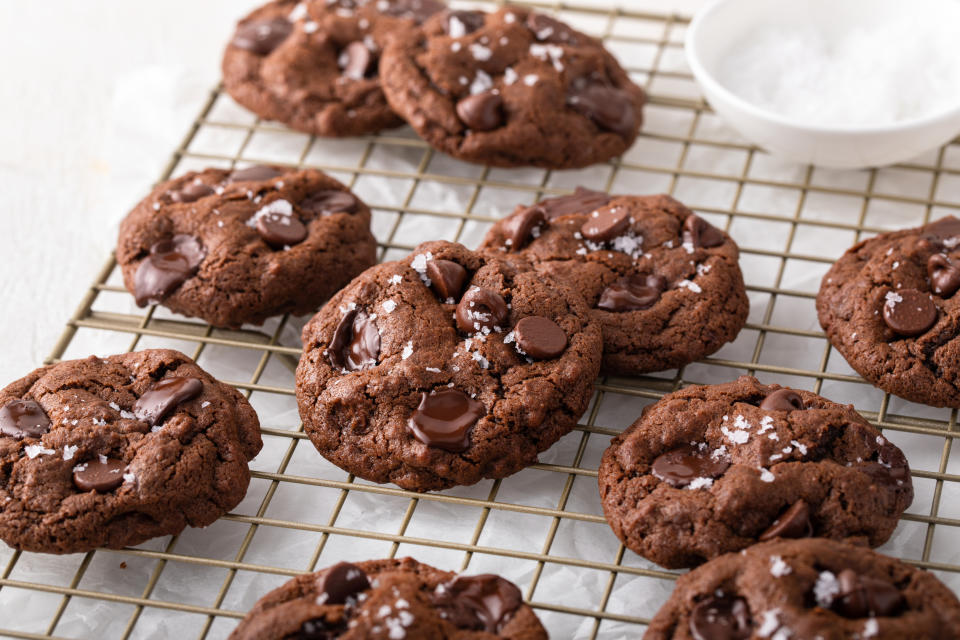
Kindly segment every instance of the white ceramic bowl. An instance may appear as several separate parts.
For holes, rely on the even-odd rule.
[[[696,15],[687,32],[685,46],[688,63],[704,95],[714,110],[747,139],[772,153],[789,160],[836,168],[858,168],[887,165],[907,160],[947,143],[960,133],[960,105],[932,116],[882,126],[842,127],[817,126],[795,121],[749,103],[721,85],[716,76],[719,63],[735,44],[750,31],[759,27],[789,27],[795,25],[826,25],[835,30],[850,29],[862,23],[864,16],[894,19],[903,10],[935,20],[957,5],[957,0],[721,0],[715,0]]]

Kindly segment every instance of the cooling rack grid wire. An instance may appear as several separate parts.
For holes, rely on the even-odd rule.
[[[601,378],[594,399],[577,428],[541,457],[541,463],[506,479],[424,496],[360,481],[325,462],[306,440],[296,412],[293,381],[303,318],[274,319],[263,326],[227,332],[153,308],[132,307],[112,257],[91,285],[48,361],[160,346],[178,348],[245,393],[261,415],[265,447],[254,463],[251,487],[242,505],[210,527],[152,541],[135,548],[56,557],[0,549],[0,635],[12,637],[223,638],[258,597],[294,575],[340,561],[409,555],[447,569],[500,573],[515,581],[556,638],[635,638],[670,593],[675,576],[623,549],[603,520],[596,488],[596,466],[611,437],[631,423],[645,405],[686,384],[724,382],[743,374],[822,393],[834,400],[852,403],[906,452],[913,470],[917,498],[884,552],[932,570],[955,590],[960,589],[960,459],[956,411],[920,406],[886,395],[863,382],[827,343],[816,321],[812,300],[824,271],[846,247],[882,230],[912,225],[960,210],[960,144],[949,145],[903,166],[845,173],[781,163],[739,139],[703,103],[683,62],[682,41],[688,18],[551,3],[537,5],[602,38],[650,95],[643,135],[622,159],[578,171],[502,170],[464,164],[432,151],[406,128],[363,139],[321,140],[256,120],[215,89],[160,178],[211,165],[228,167],[263,162],[322,168],[350,185],[373,209],[381,259],[399,258],[424,239],[445,238],[476,246],[488,226],[519,204],[570,191],[576,184],[619,192],[672,194],[735,236],[752,306],[748,324],[736,341],[700,363],[642,378]]]

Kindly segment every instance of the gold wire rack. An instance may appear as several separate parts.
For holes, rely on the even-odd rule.
[[[504,480],[424,496],[364,482],[324,462],[305,438],[295,408],[292,371],[299,357],[299,319],[285,317],[242,331],[221,331],[158,309],[133,310],[111,256],[87,291],[48,360],[161,346],[178,348],[247,394],[262,418],[265,449],[252,464],[253,479],[245,502],[210,528],[155,540],[135,548],[56,557],[0,550],[0,636],[23,638],[225,637],[259,596],[296,574],[346,559],[410,555],[452,570],[497,571],[516,581],[555,638],[636,638],[670,592],[676,576],[624,550],[603,521],[596,488],[597,463],[610,438],[628,425],[645,405],[686,384],[726,381],[744,373],[821,393],[838,401],[850,402],[905,450],[911,462],[917,497],[885,551],[932,571],[957,591],[960,586],[960,457],[952,443],[960,434],[955,411],[918,406],[876,391],[853,373],[825,339],[814,317],[813,300],[822,273],[847,246],[878,231],[922,222],[960,209],[960,144],[949,145],[907,165],[860,172],[835,172],[778,162],[728,131],[702,100],[683,61],[682,41],[688,17],[553,3],[527,3],[550,11],[603,39],[650,95],[643,135],[623,158],[580,171],[502,170],[462,164],[433,151],[406,129],[355,140],[321,140],[253,119],[215,88],[160,178],[195,168],[264,162],[321,168],[345,181],[372,206],[382,260],[400,256],[424,239],[444,238],[475,246],[488,226],[518,204],[569,191],[578,184],[621,192],[673,194],[734,235],[740,244],[751,309],[748,324],[736,341],[702,362],[643,378],[602,378],[582,423],[529,469]]]

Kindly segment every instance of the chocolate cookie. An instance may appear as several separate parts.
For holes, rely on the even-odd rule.
[[[353,136],[366,134],[402,124],[387,103],[380,86],[378,64],[379,54],[390,38],[415,29],[424,20],[445,6],[436,0],[277,0],[254,11],[241,21],[225,52],[222,65],[224,87],[235,100],[264,119],[279,121],[295,129],[322,136]]]
[[[366,271],[335,296],[304,328],[302,337],[304,352],[295,377],[298,406],[307,434],[322,455],[347,471],[374,482],[391,482],[416,492],[472,484],[483,478],[503,478],[536,461],[537,455],[570,430],[587,407],[600,362],[601,332],[579,296],[567,286],[528,270],[522,272],[493,256],[485,256],[450,242],[423,243],[404,261],[381,264]]]
[[[931,573],[866,549],[826,539],[814,538],[802,540],[779,540],[756,545],[742,552],[724,555],[679,578],[673,594],[652,620],[643,640],[741,640],[767,638],[773,640],[804,639],[837,640],[883,638],[893,640],[955,640],[960,638],[960,600]]]
[[[186,356],[173,350],[147,350],[108,357],[66,361],[38,369],[0,391],[0,538],[16,549],[54,553],[84,552],[100,547],[120,548],[141,543],[153,537],[180,533],[186,526],[205,527],[240,503],[250,480],[247,464],[262,447],[257,416],[242,394],[211,377]]]
[[[745,376],[732,383],[709,386],[692,386],[666,396],[645,409],[641,417],[613,441],[603,456],[599,471],[599,487],[606,519],[626,547],[663,566],[672,568],[693,566],[717,556],[775,537],[796,538],[815,536],[862,541],[876,547],[888,539],[914,496],[911,478],[905,455],[848,405],[835,404],[813,393],[761,384],[754,378]]]
[[[547,15],[513,6],[489,14],[477,11],[451,11],[433,16],[414,37],[397,38],[385,48],[381,62],[383,89],[391,106],[432,146],[463,160],[507,167],[527,165],[558,169],[588,166],[621,154],[633,144],[641,125],[645,96],[600,42]]]
[[[926,226],[883,234],[854,245],[836,262],[823,279],[816,303],[819,320],[831,343],[860,375],[879,388],[912,401],[939,407],[960,408],[960,297],[956,295],[960,282],[960,219],[947,217]]]
[[[376,560],[357,563],[340,562],[322,571],[298,576],[261,598],[231,635],[229,640],[298,640],[339,638],[344,640],[422,638],[464,639],[505,638],[515,640],[546,640],[547,634],[531,608],[523,603],[521,591],[511,582],[492,574],[465,576],[439,570],[409,558]]]
[[[522,207],[490,229],[480,249],[500,251],[505,258],[532,263],[538,272],[565,281],[582,294],[604,333],[603,371],[631,375],[678,367],[712,353],[736,337],[746,320],[749,306],[738,261],[739,251],[733,240],[669,196],[615,196],[579,188],[574,195],[548,199],[528,207]]]
[[[121,224],[116,255],[127,287],[141,306],[155,302],[183,315],[200,317],[214,326],[236,328],[245,323],[261,324],[268,317],[285,313],[302,314],[314,311],[331,295],[376,260],[376,241],[370,231],[370,209],[341,184],[317,170],[258,166],[235,170],[208,169],[199,173],[192,172],[161,184],[132,210]]]

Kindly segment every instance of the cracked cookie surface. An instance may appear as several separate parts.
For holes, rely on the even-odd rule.
[[[257,166],[234,170],[210,169],[198,173],[192,172],[158,185],[121,223],[116,254],[127,288],[142,306],[154,301],[180,314],[202,318],[216,327],[238,328],[245,323],[261,324],[269,317],[285,313],[302,314],[313,312],[331,295],[376,260],[376,242],[370,230],[370,209],[341,184],[318,170]]]
[[[588,166],[621,154],[633,144],[641,125],[645,96],[600,42],[548,16],[517,7],[508,7],[493,13],[461,11],[439,13],[426,22],[421,33],[394,40],[383,53],[381,67],[384,91],[391,106],[432,146],[462,160],[501,166],[534,166],[559,169]]]
[[[523,206],[491,228],[479,249],[498,252],[507,260],[516,259],[532,264],[538,272],[562,280],[583,295],[595,318],[600,322],[604,338],[603,371],[631,375],[678,367],[710,354],[737,336],[747,319],[749,304],[738,262],[739,252],[733,240],[669,196],[614,196],[581,188],[573,195],[548,199],[527,207]]]
[[[643,640],[687,640],[705,638],[769,638],[776,640],[792,638],[922,640],[954,640],[960,638],[960,605],[955,594],[931,573],[870,550],[821,537],[801,540],[781,540],[758,544],[738,553],[725,554],[679,578],[673,594],[652,620]]]
[[[627,547],[662,566],[673,568],[693,566],[724,553],[745,548],[761,540],[777,537],[797,538],[814,536],[862,541],[877,547],[888,539],[913,497],[911,475],[903,454],[850,406],[834,403],[810,392],[760,384],[755,378],[745,376],[729,384],[689,387],[668,395],[646,408],[640,418],[613,441],[603,456],[599,471],[600,494],[608,523]]]
[[[257,416],[242,394],[210,376],[183,354],[170,350],[147,350],[115,356],[67,361],[41,368],[0,390],[0,538],[16,549],[55,553],[67,553],[135,545],[153,537],[179,533],[185,526],[207,526],[240,502],[249,482],[248,462],[262,447]]]
[[[601,341],[599,325],[591,318],[580,296],[565,285],[528,270],[521,272],[494,256],[485,256],[450,242],[424,243],[403,261],[382,264],[367,270],[332,299],[303,329],[303,352],[296,376],[297,403],[308,435],[321,454],[345,470],[372,481],[394,483],[408,490],[425,491],[472,484],[483,478],[503,478],[535,462],[538,454],[572,429],[588,405],[600,361]]]
[[[835,263],[823,278],[816,302],[819,320],[831,343],[860,375],[880,389],[907,399],[932,406],[960,408],[960,296],[956,295],[960,282],[960,220],[948,217],[925,226],[883,234],[854,245]]]
[[[298,576],[261,598],[231,635],[229,640],[287,640],[291,638],[340,638],[346,640],[402,638],[472,639],[503,638],[513,640],[546,640],[547,634],[531,608],[523,602],[519,589],[507,580],[491,574],[466,576],[440,570],[409,558],[364,561],[356,563],[341,562],[318,572]]]

